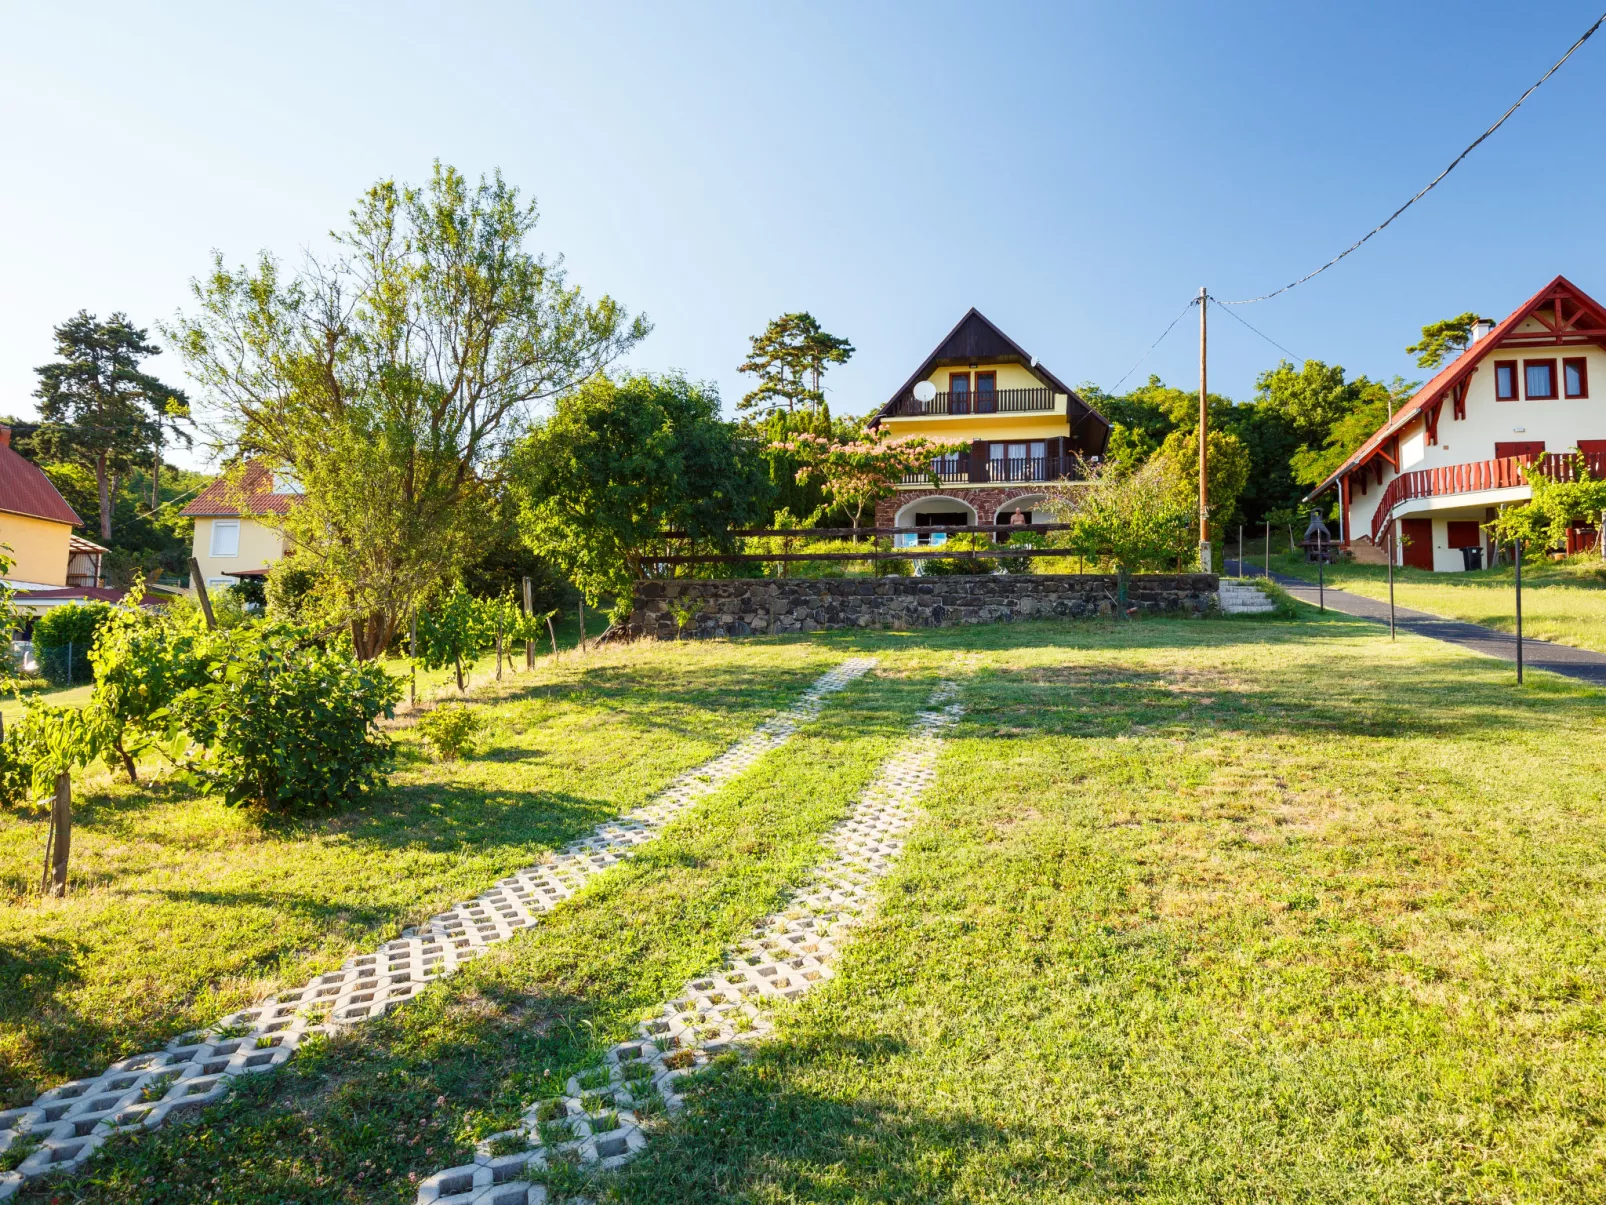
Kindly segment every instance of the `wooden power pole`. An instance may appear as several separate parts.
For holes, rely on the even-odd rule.
[[[1208,529],[1207,487],[1208,464],[1207,365],[1207,317],[1208,295],[1205,287],[1201,286],[1197,300],[1200,310],[1199,337],[1199,413],[1198,436],[1199,476],[1199,569],[1204,572],[1213,571]]]

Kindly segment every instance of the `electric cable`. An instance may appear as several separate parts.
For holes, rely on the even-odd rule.
[[[1210,302],[1215,305],[1262,339],[1292,359],[1302,364],[1305,362],[1305,358],[1301,357],[1290,351],[1250,324],[1234,311],[1226,308],[1226,303],[1222,303],[1211,297]]]
[[[1110,391],[1112,395],[1118,392],[1122,384],[1142,365],[1182,318],[1197,302],[1197,298],[1191,299],[1131,368],[1118,380]]]
[[[1549,70],[1514,102],[1500,118],[1467,147],[1427,185],[1397,209],[1385,220],[1343,251],[1313,271],[1268,294],[1241,300],[1217,301],[1217,305],[1228,306],[1247,305],[1273,298],[1313,278],[1336,264],[1384,229],[1438,184],[1466,158],[1472,151],[1501,127],[1535,90],[1550,78],[1606,21],[1604,12]]]

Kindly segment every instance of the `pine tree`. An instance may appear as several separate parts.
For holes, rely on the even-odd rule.
[[[162,428],[189,419],[189,402],[184,393],[139,370],[143,360],[161,352],[144,330],[134,327],[123,313],[114,313],[105,323],[83,310],[53,331],[59,361],[35,369],[41,381],[35,392],[43,425],[32,440],[41,454],[55,459],[74,460],[94,468],[97,480],[100,537],[110,541],[116,479],[160,445]]]
[[[811,313],[788,313],[770,322],[762,334],[750,338],[750,354],[737,370],[758,376],[760,383],[737,404],[740,411],[778,412],[784,402],[787,413],[794,413],[799,406],[815,410],[824,404],[823,377],[828,365],[845,363],[856,351],[848,340],[825,332]]]

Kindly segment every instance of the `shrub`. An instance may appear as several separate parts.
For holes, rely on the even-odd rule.
[[[994,558],[965,556],[932,558],[924,561],[921,571],[923,575],[938,576],[961,575],[983,575],[993,573],[999,566]],[[991,547],[991,537],[981,533],[957,533],[950,535],[944,547],[959,551],[980,551]]]
[[[229,803],[252,805],[279,812],[338,806],[355,800],[375,784],[389,753],[389,743],[372,726],[379,714],[391,715],[402,690],[399,683],[373,662],[357,662],[348,651],[311,645],[299,629],[270,622],[236,630],[211,643],[200,672],[204,681],[177,696],[171,709],[176,724],[205,749],[187,765],[203,789],[222,794]]]
[[[477,734],[485,727],[479,714],[465,705],[442,705],[422,716],[417,725],[421,737],[441,761],[454,761],[467,752],[472,752]]]
[[[167,614],[154,614],[138,610],[118,610],[101,627],[91,658],[97,684],[89,707],[97,714],[105,732],[107,760],[118,757],[132,781],[137,781],[135,758],[171,730],[169,707],[182,692],[205,683],[205,659],[210,645],[228,638],[208,633],[198,609],[186,609]]]
[[[83,604],[69,604],[48,610],[35,621],[33,632],[35,655],[42,673],[55,683],[87,683],[92,677],[89,656],[97,631],[117,609],[105,603],[94,602]]]

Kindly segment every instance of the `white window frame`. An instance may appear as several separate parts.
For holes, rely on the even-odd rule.
[[[215,559],[233,559],[239,557],[240,534],[241,522],[237,519],[214,519],[210,535],[210,556]],[[219,535],[224,532],[233,532],[233,548],[229,551],[220,551]]]

